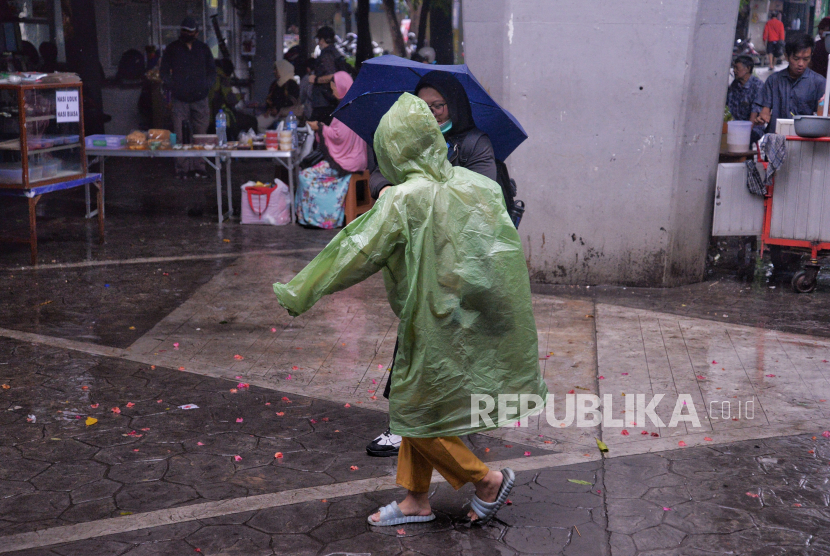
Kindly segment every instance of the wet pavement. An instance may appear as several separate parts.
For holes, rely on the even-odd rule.
[[[635,429],[629,436],[613,426],[557,429],[536,418],[527,429],[503,430],[466,439],[477,455],[494,466],[516,468],[519,482],[496,520],[484,528],[471,527],[465,518],[471,487],[456,493],[442,481],[435,482],[431,496],[436,522],[379,529],[365,523],[369,512],[403,495],[394,484],[395,459],[367,457],[363,446],[386,427],[386,402],[377,396],[391,358],[396,321],[386,305],[377,278],[324,300],[305,316],[293,320],[277,308],[269,283],[290,278],[334,235],[331,231],[215,223],[214,182],[175,182],[165,161],[147,161],[138,184],[134,166],[115,160],[107,166],[107,242],[99,247],[93,222],[83,220],[83,193],[47,196],[40,206],[40,268],[27,268],[28,252],[20,245],[0,249],[0,553],[20,555],[120,554],[379,554],[751,555],[830,555],[830,439],[821,434],[830,428],[830,325],[830,287],[825,280],[813,294],[795,295],[783,279],[743,282],[716,264],[707,282],[671,289],[534,285],[534,310],[540,335],[540,366],[550,389],[558,395],[577,389],[599,395],[664,394],[671,405],[686,391],[701,414],[701,427]],[[712,401],[729,397],[755,401],[758,415],[718,419],[710,410]],[[274,175],[272,165],[235,163],[235,183]],[[19,224],[19,206],[1,206],[0,228]],[[608,454],[597,451],[595,436],[610,445]]]

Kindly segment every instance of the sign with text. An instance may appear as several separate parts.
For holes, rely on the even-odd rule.
[[[79,122],[80,118],[79,101],[79,90],[56,90],[56,119],[57,123],[75,122]]]

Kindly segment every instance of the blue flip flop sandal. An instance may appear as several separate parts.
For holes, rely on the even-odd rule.
[[[379,509],[380,513],[380,520],[377,522],[371,519],[371,515],[367,517],[368,523],[373,526],[391,526],[409,523],[415,523],[428,522],[433,520],[437,517],[432,513],[427,516],[405,516],[394,500],[393,502]]]
[[[515,483],[515,475],[511,468],[505,468],[500,471],[503,475],[503,481],[498,493],[497,499],[493,503],[488,503],[483,501],[474,494],[470,505],[473,510],[480,518],[471,523],[480,526],[486,525],[495,515],[500,508],[507,500],[507,498]]]

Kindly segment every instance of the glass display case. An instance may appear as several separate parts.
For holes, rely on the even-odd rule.
[[[19,84],[0,84],[0,188],[29,188],[81,178],[86,175],[81,83],[23,83]]]

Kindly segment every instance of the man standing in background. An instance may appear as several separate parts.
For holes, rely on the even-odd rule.
[[[186,17],[181,24],[180,37],[165,48],[160,67],[160,75],[165,87],[172,92],[172,115],[174,131],[181,141],[183,122],[188,121],[192,134],[205,134],[208,128],[210,113],[208,93],[216,78],[216,70],[213,56],[207,45],[197,39],[198,27],[194,18]],[[187,158],[177,157],[176,162],[176,176],[180,179],[191,177],[207,177],[204,160],[200,158]]]
[[[776,59],[781,58],[783,54],[783,49],[785,38],[785,29],[783,24],[780,20],[780,15],[776,12],[770,12],[768,21],[765,25],[763,33],[763,40],[766,44],[766,51],[769,61],[769,69],[774,71]]]

